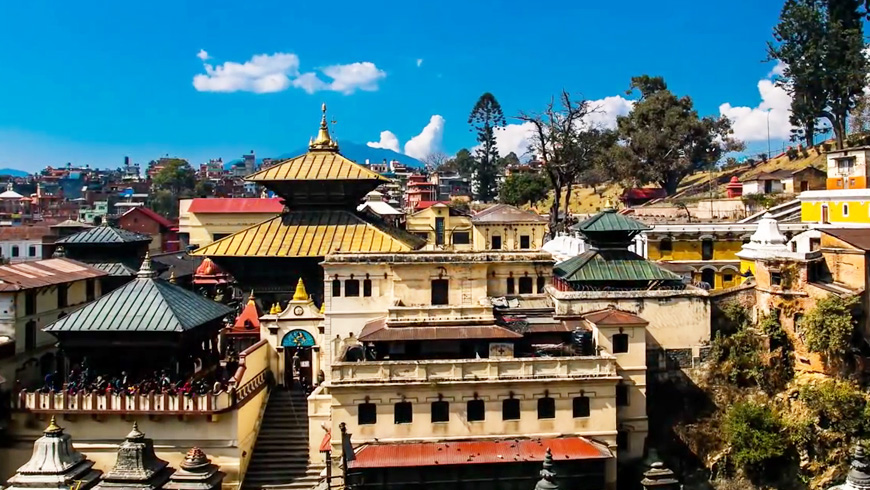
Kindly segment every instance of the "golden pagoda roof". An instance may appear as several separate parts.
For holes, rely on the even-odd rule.
[[[306,154],[282,161],[268,168],[259,171],[247,177],[246,180],[261,183],[301,180],[309,181],[316,180],[375,180],[389,182],[388,179],[341,155],[338,150],[338,143],[332,139],[329,133],[326,117],[326,105],[322,104],[323,113],[319,130],[317,137],[310,141],[309,150]]]
[[[424,243],[421,239],[401,230],[370,222],[347,210],[305,210],[301,211],[291,211],[223,238],[192,252],[193,255],[216,257],[323,257],[334,251],[349,252],[406,252],[421,248]]]

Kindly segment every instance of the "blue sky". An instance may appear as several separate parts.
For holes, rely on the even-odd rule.
[[[631,106],[624,93],[631,76],[645,73],[664,76],[673,91],[692,96],[702,114],[718,114],[723,108],[740,122],[738,134],[748,140],[749,150],[766,151],[766,121],[770,118],[776,147],[787,129],[787,98],[768,82],[773,63],[764,63],[766,44],[781,7],[781,1],[733,0],[725,10],[720,3],[691,0],[619,2],[561,1],[537,2],[469,0],[429,2],[166,1],[132,2],[88,1],[5,2],[0,13],[0,164],[28,170],[67,163],[117,166],[126,154],[141,162],[169,153],[199,163],[210,157],[235,158],[251,149],[265,157],[302,148],[316,131],[321,102],[327,102],[337,138],[361,143],[374,142],[419,156],[439,149],[451,154],[475,143],[466,121],[475,100],[486,90],[496,95],[509,119],[520,111],[539,111],[562,88],[602,104],[601,124],[608,124]],[[504,148],[522,148],[525,129],[516,125],[499,137]]]

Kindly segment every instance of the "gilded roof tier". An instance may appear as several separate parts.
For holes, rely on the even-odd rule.
[[[390,180],[354,162],[335,151],[323,150],[313,150],[303,155],[286,160],[248,176],[246,180],[259,183],[286,181],[343,180],[375,180],[388,182]]]
[[[289,212],[243,230],[196,250],[192,254],[215,257],[323,257],[334,251],[351,252],[405,252],[417,249],[423,245],[423,241],[414,236],[382,224],[367,221],[352,212],[341,210],[307,210]]]

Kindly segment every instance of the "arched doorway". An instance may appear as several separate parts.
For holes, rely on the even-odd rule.
[[[312,352],[316,344],[313,336],[307,330],[296,329],[288,332],[282,339],[281,345],[284,353],[284,388],[298,389],[304,386],[313,384],[313,365]]]
[[[715,270],[710,268],[706,268],[701,271],[701,280],[709,285],[711,289],[715,287]]]

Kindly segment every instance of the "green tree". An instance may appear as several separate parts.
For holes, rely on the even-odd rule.
[[[517,166],[521,164],[519,157],[513,152],[511,152],[504,156],[500,158],[500,168],[507,168],[513,166]]]
[[[196,180],[195,177],[195,172],[185,159],[169,158],[161,160],[163,167],[154,177],[152,182],[154,187],[159,190],[167,190],[180,197],[185,194],[187,194],[194,189]]]
[[[150,197],[150,208],[161,215],[170,218],[174,218],[178,216],[178,198],[169,190],[160,189],[152,193]]]
[[[773,459],[783,456],[787,449],[788,440],[783,432],[784,426],[780,418],[767,405],[760,405],[746,401],[741,401],[731,406],[726,413],[723,423],[723,433],[726,441],[730,447],[733,460],[737,466],[754,472],[761,466]]]
[[[495,130],[504,127],[506,123],[504,115],[500,105],[496,99],[491,93],[487,92],[480,97],[471,111],[468,122],[471,126],[471,130],[476,133],[476,138],[479,145],[474,156],[475,164],[476,199],[483,202],[492,202],[498,194],[498,183],[500,159],[496,143]]]
[[[196,182],[193,191],[194,196],[199,197],[212,197],[214,193],[215,185],[214,183],[208,180],[200,180]]]
[[[769,56],[784,63],[784,72],[780,82],[789,92],[792,97],[792,123],[799,126],[801,135],[811,145],[819,118],[825,118],[833,130],[838,148],[843,148],[847,131],[847,120],[867,84],[868,66],[863,35],[863,14],[860,0],[787,0],[781,12],[779,24],[774,28],[774,42],[768,44]]]
[[[514,173],[507,177],[499,189],[499,201],[502,203],[517,206],[521,206],[527,204],[533,204],[544,199],[547,195],[549,188],[547,179],[542,174],[522,172],[524,173]]]
[[[743,144],[733,139],[730,121],[725,117],[699,117],[689,96],[679,98],[670,91],[662,78],[644,75],[632,78],[628,95],[638,90],[641,96],[629,114],[617,118],[619,139],[624,143],[620,147],[619,175],[625,180],[637,183],[656,182],[670,195],[674,194],[683,178],[718,161],[723,154],[732,151],[740,151],[744,148]]]
[[[855,297],[842,298],[832,294],[816,302],[815,307],[800,320],[800,330],[807,347],[812,351],[824,355],[829,362],[837,360],[849,351],[856,324],[852,311],[859,304]]]

